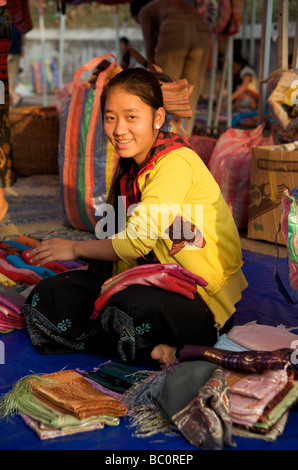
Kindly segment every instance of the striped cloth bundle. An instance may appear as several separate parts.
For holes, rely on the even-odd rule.
[[[169,82],[162,82],[162,90],[164,101],[165,108],[168,113],[174,114],[178,116],[188,118],[192,116],[192,111],[189,102],[189,96],[194,86],[190,85],[186,79],[182,79],[177,81]]]

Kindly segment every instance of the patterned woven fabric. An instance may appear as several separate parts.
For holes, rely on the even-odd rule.
[[[194,446],[206,449],[221,449],[224,445],[229,446],[235,445],[231,435],[232,425],[230,410],[229,393],[223,369],[214,364],[203,361],[189,361],[180,364],[174,363],[166,369],[155,373],[151,373],[148,377],[132,386],[123,397],[123,402],[127,405],[128,413],[136,430],[136,435],[153,435],[175,427]]]

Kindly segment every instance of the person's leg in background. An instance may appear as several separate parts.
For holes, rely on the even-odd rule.
[[[186,78],[188,82],[194,85],[193,90],[189,98],[190,104],[193,114],[191,118],[186,120],[186,132],[190,137],[192,134],[195,121],[197,105],[203,88],[206,71],[210,52],[211,40],[211,35],[209,32],[200,30],[193,24],[192,46],[185,59],[184,66],[182,73],[182,76]]]
[[[20,55],[14,54],[9,54],[8,57],[8,73],[9,89],[10,101],[10,105],[12,108],[17,106],[22,98],[16,93],[17,80],[19,72]]]
[[[185,27],[185,22],[177,16],[165,19],[161,25],[158,37],[158,41],[155,53],[155,64],[161,67],[164,73],[174,80],[178,80],[183,77],[181,75],[183,70],[185,58],[189,47],[189,36],[188,31]]]
[[[158,43],[156,50],[155,57],[156,64],[162,68],[163,72],[173,79],[178,80],[185,77],[194,88],[189,98],[193,115],[191,119],[186,119],[186,134],[191,137],[193,129],[197,105],[202,89],[209,57],[211,42],[211,35],[202,18],[194,20],[192,16],[188,16],[184,19],[178,15],[164,21],[159,32]]]

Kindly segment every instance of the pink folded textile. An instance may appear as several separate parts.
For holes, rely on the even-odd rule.
[[[17,283],[20,282],[24,282],[24,283],[32,285],[32,284],[36,284],[42,280],[42,277],[30,270],[25,269],[17,268],[11,265],[8,261],[3,258],[0,257],[0,272],[7,276],[10,279]]]
[[[196,275],[179,265],[172,263],[165,264],[155,263],[150,264],[145,264],[136,266],[115,275],[107,280],[103,285],[101,291],[103,293],[114,284],[131,275],[140,275],[144,276],[148,273],[163,271],[171,272],[175,277],[183,279],[202,286],[206,286],[209,284],[205,279],[198,275]]]
[[[286,386],[288,382],[288,375],[285,367],[283,370],[269,370],[259,374],[252,374],[234,373],[229,371],[225,371],[225,375],[230,392],[230,407],[233,423],[246,426],[251,427],[260,419],[263,414],[266,407]]]
[[[20,318],[18,319],[10,319],[12,318],[6,319],[1,317],[1,314],[0,317],[0,330],[4,332],[19,329],[24,329],[26,328],[26,324],[25,321]]]
[[[0,329],[3,330],[8,330],[12,328],[15,329],[22,329],[26,327],[26,323],[24,317],[8,307],[5,306],[0,303]]]
[[[91,319],[95,319],[99,314],[112,296],[132,285],[140,285],[155,286],[170,291],[181,294],[193,300],[194,295],[197,291],[197,285],[204,286],[208,284],[202,277],[194,274],[179,265],[173,264],[147,264],[145,265],[137,266],[129,269],[110,278],[103,284],[100,295],[95,302],[95,308]]]
[[[0,329],[6,331],[12,328],[15,329],[22,329],[26,327],[25,319],[21,312],[23,306],[25,302],[25,296],[23,296],[21,292],[18,291],[18,288],[7,286],[0,285]]]
[[[79,433],[92,431],[104,428],[104,423],[99,423],[89,424],[79,427],[71,427],[64,429],[57,429],[51,428],[36,420],[28,416],[21,412],[17,413],[22,417],[24,421],[31,429],[35,431],[38,436],[41,440],[55,438],[75,434]]]
[[[3,286],[1,286],[0,291],[0,305],[1,305],[8,308],[18,314],[20,314],[20,313],[25,302],[25,297],[18,293],[13,291],[9,291],[10,287]]]
[[[296,349],[298,343],[294,343],[298,341],[298,336],[288,331],[284,328],[280,326],[273,326],[258,324],[254,322],[243,325],[235,326],[227,333],[227,337],[237,343],[249,349],[254,350],[272,351],[278,349],[287,348]]]

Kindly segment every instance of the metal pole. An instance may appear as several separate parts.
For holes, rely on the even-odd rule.
[[[119,34],[120,29],[119,22],[119,6],[117,3],[115,6],[115,18],[116,36],[116,56],[118,59],[119,62],[120,60],[120,47],[119,40],[120,32]]]
[[[228,53],[227,74],[227,128],[231,127],[232,123],[232,102],[231,98],[233,87],[233,57],[234,41],[234,37],[229,35],[228,40]]]
[[[255,32],[256,12],[256,2],[257,1],[253,0],[251,2],[251,29],[250,34],[251,32],[250,43],[250,57],[249,62],[252,66],[256,66],[255,59]]]
[[[47,98],[46,79],[46,68],[45,59],[46,61],[45,52],[45,28],[43,10],[43,0],[39,0],[39,24],[41,40],[41,51],[42,61],[42,82],[43,102],[43,106],[47,106]]]
[[[64,60],[64,56],[65,36],[65,4],[66,3],[62,2],[62,8],[60,12],[60,28],[59,49],[59,87],[60,89],[63,85],[63,78]]]
[[[264,0],[264,5],[262,23],[262,31],[260,53],[259,80],[259,92],[258,115],[258,123],[261,124],[264,120],[265,116],[267,87],[267,81],[269,77],[269,65],[270,59],[271,37],[272,14],[273,6],[273,0]]]

